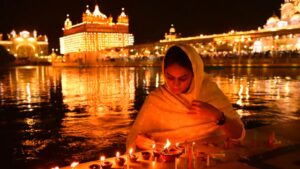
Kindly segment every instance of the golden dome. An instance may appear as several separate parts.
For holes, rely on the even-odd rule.
[[[274,14],[273,15],[273,16],[268,19],[266,24],[268,25],[272,25],[278,23],[280,21],[279,17]]]
[[[296,13],[291,17],[290,21],[292,24],[299,23],[300,23],[300,13],[298,12]]]
[[[72,22],[69,18],[69,14],[67,14],[67,18],[64,23],[64,28],[67,29],[71,28],[72,26]]]
[[[128,24],[128,18],[124,11],[124,8],[122,8],[122,11],[118,18],[118,23],[123,23]]]
[[[85,13],[88,15],[91,15],[91,13],[89,9],[89,5],[87,5],[86,8],[87,8]]]
[[[100,12],[99,7],[98,5],[95,5],[95,9],[93,13],[94,16],[97,17],[106,18],[108,17],[104,14]]]
[[[176,31],[173,24],[172,24],[170,29],[169,32],[171,33],[175,33]]]

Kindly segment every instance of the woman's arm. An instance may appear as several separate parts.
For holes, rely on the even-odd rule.
[[[193,102],[192,100],[192,105],[190,108],[188,113],[197,114],[201,115],[201,118],[208,118],[215,122],[222,128],[227,136],[232,139],[238,139],[242,137],[243,137],[244,127],[240,120],[226,116],[226,114],[225,114],[213,106],[207,103],[200,101],[194,100]],[[220,123],[219,124],[220,120],[224,120],[221,118],[225,118],[224,121],[225,122]]]

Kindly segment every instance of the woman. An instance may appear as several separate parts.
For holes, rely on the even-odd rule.
[[[150,93],[146,99],[132,127],[127,140],[127,149],[130,148],[150,149],[154,143],[163,143],[168,139],[172,142],[187,142],[202,139],[216,135],[225,134],[225,136],[234,140],[239,140],[243,139],[245,132],[244,126],[238,115],[233,109],[229,100],[207,74],[204,73],[204,66],[201,58],[193,47],[180,44],[169,48],[163,61],[162,69],[166,83]]]

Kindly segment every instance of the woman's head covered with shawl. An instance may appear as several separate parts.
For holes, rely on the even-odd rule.
[[[167,83],[166,84],[167,88],[170,90],[171,86],[168,83],[168,75],[166,75],[166,68],[174,64],[176,64],[186,69],[192,73],[193,77],[188,89],[185,93],[190,94],[188,93],[193,93],[195,99],[199,98],[201,85],[204,77],[204,68],[202,60],[200,56],[197,52],[192,46],[188,45],[181,44],[177,44],[172,46],[168,49],[162,65],[162,70],[165,77]]]

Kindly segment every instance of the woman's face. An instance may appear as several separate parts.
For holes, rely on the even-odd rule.
[[[187,68],[183,67],[178,64],[171,64],[173,65],[169,65],[165,70],[165,80],[168,86],[171,90],[173,92],[176,94],[181,94],[187,92],[190,86],[191,82],[193,78],[193,73],[189,70]]]

